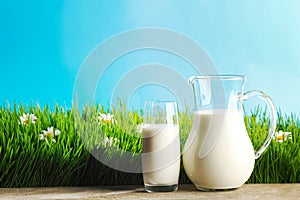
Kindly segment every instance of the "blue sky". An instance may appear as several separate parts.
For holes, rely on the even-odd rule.
[[[142,0],[138,1],[98,1],[94,0],[82,1],[44,1],[30,0],[28,1],[6,1],[1,3],[0,12],[0,57],[1,61],[0,92],[0,103],[5,104],[6,100],[28,103],[39,101],[42,105],[57,103],[61,105],[70,105],[72,101],[73,84],[79,69],[85,59],[94,48],[109,38],[122,32],[138,28],[149,27],[159,27],[173,30],[188,36],[204,48],[215,64],[219,72],[225,74],[245,74],[248,78],[246,90],[255,89],[264,90],[272,97],[277,107],[281,108],[284,112],[293,112],[300,113],[300,97],[299,93],[300,77],[300,8],[300,2],[296,0],[281,1],[277,0],[257,1],[259,0],[231,1],[204,0],[196,1],[177,1],[173,0],[157,1]],[[139,62],[130,61],[131,56],[126,57],[120,65],[127,65],[128,69],[139,64],[154,62],[165,62],[172,66],[181,61],[149,52],[142,52],[133,59]],[[111,68],[106,75],[106,84],[113,88],[114,81],[114,74],[118,74],[117,68]],[[96,94],[98,99],[105,94]]]

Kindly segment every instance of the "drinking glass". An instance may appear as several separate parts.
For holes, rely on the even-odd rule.
[[[142,130],[143,139],[142,154],[142,164],[144,185],[147,192],[165,192],[176,191],[178,188],[178,183],[180,167],[180,142],[178,120],[177,102],[171,101],[155,102],[145,102],[144,107],[144,112]]]

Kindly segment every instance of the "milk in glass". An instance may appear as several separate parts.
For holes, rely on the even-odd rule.
[[[142,126],[143,134],[143,144],[142,163],[144,184],[149,186],[153,185],[157,186],[158,185],[164,186],[167,185],[173,185],[178,183],[179,174],[180,166],[180,148],[179,133],[179,129],[178,125],[169,124],[147,124]]]

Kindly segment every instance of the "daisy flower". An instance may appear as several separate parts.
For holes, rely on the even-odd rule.
[[[137,133],[142,133],[142,125],[138,124],[140,125],[137,125],[136,130]]]
[[[113,137],[105,137],[104,142],[104,146],[105,148],[109,147],[113,147],[117,145],[118,141],[118,139]]]
[[[100,113],[99,117],[98,115],[98,120],[101,121],[103,121],[107,123],[112,123],[113,125],[114,121],[114,118],[113,120],[114,115],[112,115],[109,113],[106,114]]]
[[[22,125],[28,125],[30,123],[36,124],[35,123],[37,119],[37,117],[33,114],[28,114],[24,113],[22,114],[24,115],[20,116],[20,120]]]
[[[40,140],[45,140],[47,143],[48,145],[50,140],[51,141],[54,143],[56,142],[56,139],[54,137],[59,135],[60,134],[60,130],[58,129],[55,130],[55,132],[53,126],[50,127],[48,127],[47,130],[42,130],[42,134],[39,135]]]
[[[279,143],[283,143],[281,142],[288,140],[292,140],[292,133],[290,132],[284,132],[280,130],[279,132],[275,132],[275,138]]]

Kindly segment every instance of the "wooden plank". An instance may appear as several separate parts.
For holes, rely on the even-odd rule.
[[[130,200],[145,199],[164,199],[168,200],[175,199],[189,199],[191,200],[198,199],[258,199],[262,200],[286,199],[300,199],[300,184],[245,184],[244,186],[238,189],[227,191],[207,192],[197,191],[193,185],[180,185],[178,191],[165,193],[147,193],[142,186],[121,186],[99,187],[59,187],[37,188],[0,188],[0,199],[14,200],[17,199],[33,200],[40,199],[113,199],[126,199]]]

